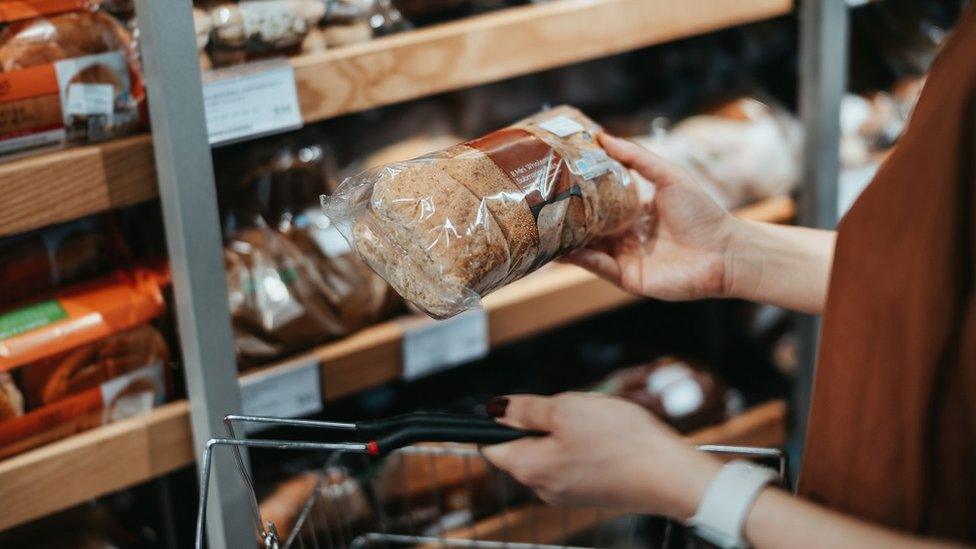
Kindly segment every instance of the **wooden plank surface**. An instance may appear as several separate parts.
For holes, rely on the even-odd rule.
[[[162,406],[142,416],[121,421],[75,435],[0,462],[0,531],[67,508],[92,498],[107,494],[156,477],[193,462],[188,401],[179,401]]]
[[[82,146],[19,159],[0,164],[0,237],[139,203],[157,197],[156,177],[149,135],[140,135],[98,145]]]
[[[792,0],[746,0],[734,2],[715,0],[563,0],[509,9],[382,38],[365,43],[296,58],[293,62],[303,118],[312,121],[467,87],[615,54],[676,39],[788,13],[792,8]]]

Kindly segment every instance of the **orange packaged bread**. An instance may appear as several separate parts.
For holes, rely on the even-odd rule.
[[[72,142],[98,141],[130,133],[144,121],[144,96],[137,53],[130,32],[111,15],[94,10],[98,5],[78,0],[0,0],[0,143],[0,154]]]
[[[111,276],[65,289],[48,298],[17,305],[0,312],[0,458],[115,420],[136,415],[164,401],[166,390],[166,366],[169,361],[169,348],[163,336],[149,323],[165,311],[162,289],[168,278],[167,272],[140,268],[115,273]]]

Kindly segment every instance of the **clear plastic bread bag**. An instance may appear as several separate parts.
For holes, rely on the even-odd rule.
[[[380,166],[346,179],[331,196],[322,198],[323,209],[358,255],[406,299],[434,318],[446,318],[478,306],[482,296],[537,269],[553,259],[583,247],[596,238],[621,232],[631,226],[640,212],[638,190],[627,169],[609,157],[597,143],[598,125],[574,108],[561,105],[484,136],[413,160]]]

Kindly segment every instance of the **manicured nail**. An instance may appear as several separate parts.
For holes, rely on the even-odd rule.
[[[509,404],[509,397],[494,397],[488,401],[486,405],[486,411],[489,416],[497,418],[505,416],[506,410]]]

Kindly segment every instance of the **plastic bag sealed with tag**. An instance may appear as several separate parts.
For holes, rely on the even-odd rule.
[[[345,180],[331,197],[323,197],[323,209],[364,260],[406,298],[432,317],[445,318],[478,306],[480,297],[597,238],[623,231],[632,225],[640,211],[637,186],[623,166],[609,158],[597,142],[598,125],[574,108],[561,105],[484,136],[413,160],[379,166]]]

